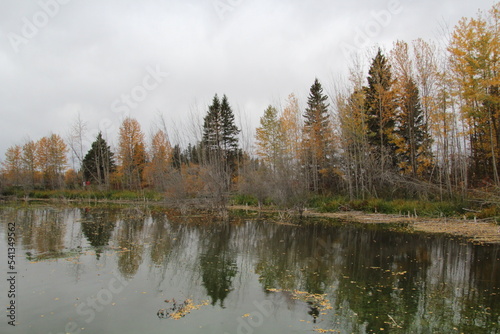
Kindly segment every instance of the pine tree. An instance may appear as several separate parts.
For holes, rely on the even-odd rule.
[[[222,116],[220,110],[220,101],[216,93],[213,99],[212,104],[209,108],[208,112],[204,119],[203,132],[203,145],[209,158],[213,153],[219,154],[222,147]]]
[[[221,102],[216,94],[214,97],[207,114],[204,119],[203,132],[203,145],[208,161],[212,163],[214,160],[221,160],[224,164],[226,163],[234,167],[238,153],[238,138],[239,130],[235,124],[235,120],[233,112],[228,102],[226,95],[224,95]]]
[[[394,144],[396,145],[397,161],[399,168],[404,175],[408,175],[414,178],[419,177],[428,176],[432,167],[432,162],[431,143],[427,123],[428,119],[421,102],[420,92],[415,77],[420,78],[420,82],[423,81],[422,74],[427,75],[422,69],[422,57],[415,57],[415,64],[417,64],[417,76],[414,75],[414,60],[410,57],[408,44],[403,41],[397,41],[391,51],[391,67],[394,74],[394,82],[393,89],[395,98],[396,112],[395,118],[396,124],[396,129],[393,138]],[[425,85],[422,85],[423,89],[429,88]]]
[[[331,172],[333,157],[333,151],[332,132],[328,110],[329,105],[327,101],[329,97],[323,94],[323,89],[318,79],[315,79],[314,83],[311,87],[304,116],[304,145],[306,164],[309,172],[311,189],[316,192],[326,190],[328,176]]]
[[[182,159],[181,155],[182,155],[180,146],[181,145],[177,144],[173,147],[172,153],[171,162],[172,167],[180,171],[182,163]]]
[[[391,67],[388,63],[387,58],[383,55],[381,50],[379,49],[373,61],[369,70],[368,83],[368,87],[364,87],[365,93],[365,111],[367,115],[368,136],[368,140],[373,149],[380,155],[382,166],[384,165],[387,156],[391,157],[388,160],[395,164],[394,158],[396,149],[393,143],[393,135],[395,124],[395,110],[394,95],[391,88],[392,84],[392,80]]]
[[[216,94],[204,120],[202,144],[204,160],[203,166],[206,171],[205,187],[211,194],[213,201],[212,205],[219,210],[224,211],[227,198],[227,194],[236,175],[237,160],[239,154],[237,137],[239,130],[234,123],[234,115],[225,94],[221,102]]]
[[[430,140],[423,110],[421,106],[418,87],[413,79],[409,79],[403,87],[403,90],[400,95],[397,119],[398,127],[396,131],[397,157],[399,166],[404,173],[415,177],[427,174],[431,166],[432,159],[430,149]]]
[[[238,155],[238,135],[240,131],[235,124],[235,117],[233,112],[230,106],[226,95],[224,95],[221,103],[220,110],[222,121],[222,137],[223,147],[227,157],[231,161],[236,160]]]
[[[92,144],[90,149],[82,160],[82,168],[84,180],[99,184],[100,185],[109,185],[109,176],[115,169],[114,154],[103,137],[101,132],[99,132],[95,140]]]

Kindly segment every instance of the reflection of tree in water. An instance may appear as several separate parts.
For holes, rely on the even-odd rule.
[[[333,284],[334,279],[332,275],[332,269],[333,249],[332,240],[338,239],[338,233],[334,232],[332,234],[332,229],[319,225],[314,224],[306,227],[301,245],[301,253],[305,255],[301,260],[302,266],[301,270],[304,276],[302,284],[302,288],[309,293],[316,294],[324,294],[329,286]]]
[[[428,281],[426,287],[428,298],[427,305],[432,311],[427,314],[425,319],[429,324],[429,328],[442,332],[481,333],[499,333],[500,301],[498,297],[499,287],[494,285],[500,280],[500,245],[481,246],[461,243],[447,238],[435,239],[428,246],[432,261],[427,276],[434,278]],[[460,319],[460,323],[455,323],[446,319]]]
[[[255,271],[259,276],[259,280],[265,290],[272,288],[277,288],[285,290],[293,290],[298,288],[297,280],[300,276],[300,272],[297,265],[298,257],[301,255],[297,251],[297,245],[300,241],[297,228],[289,226],[281,225],[260,224],[255,228],[261,228],[261,235],[268,236],[267,240],[261,240],[257,250],[259,259],[256,265]]]
[[[203,285],[206,289],[208,294],[211,298],[213,306],[219,301],[221,307],[224,307],[224,301],[232,289],[232,282],[237,273],[237,267],[234,253],[230,249],[229,244],[231,236],[231,224],[221,224],[215,226],[208,232],[209,236],[204,236],[202,243],[202,254],[200,257],[200,266]]]
[[[295,290],[303,290],[315,294],[323,294],[328,286],[334,282],[331,271],[331,260],[325,248],[323,238],[330,238],[331,230],[325,229],[317,225],[299,227],[278,225],[273,227],[265,227],[270,230],[264,233],[270,237],[258,248],[259,260],[256,266],[256,272],[259,276],[259,280],[265,289],[276,288],[290,291]],[[323,243],[319,244],[320,239]]]
[[[18,238],[22,238],[22,243],[25,249],[32,249],[38,254],[37,259],[58,257],[62,255],[65,246],[64,241],[64,237],[66,229],[65,218],[65,211],[61,211],[53,209],[24,209],[22,210],[15,210],[16,214],[15,216]],[[32,252],[28,252],[30,257]]]
[[[155,265],[160,266],[165,265],[172,247],[172,239],[171,235],[170,228],[166,214],[161,212],[151,212],[152,223],[153,221],[152,229],[149,233],[152,239],[151,242],[150,256],[152,261]]]
[[[21,241],[23,248],[28,249],[33,249],[34,247],[35,231],[37,230],[35,228],[37,223],[36,218],[36,210],[28,209],[17,210],[14,209],[10,210],[2,210],[2,216],[5,214],[6,218],[2,217],[2,220],[6,222],[10,222],[15,221],[16,223],[17,241]]]
[[[123,276],[127,278],[131,278],[136,274],[143,259],[144,243],[144,237],[142,234],[147,216],[141,211],[137,209],[130,209],[122,211],[122,220],[118,227],[117,236],[118,244],[121,249],[118,256],[118,268]]]
[[[82,231],[85,236],[91,245],[91,246],[95,248],[96,258],[99,259],[102,252],[102,247],[108,245],[113,231],[116,225],[117,215],[115,210],[96,208],[86,208],[80,210],[82,219],[81,224]]]
[[[470,319],[466,326],[459,328],[460,332],[471,333],[478,330],[473,327],[478,323],[484,323],[487,331],[492,333],[499,330],[498,322],[500,318],[500,299],[498,296],[500,293],[500,286],[495,286],[492,293],[491,288],[494,282],[500,282],[500,245],[488,245],[486,246],[475,246],[472,252],[472,256],[474,260],[470,269],[477,292],[466,293],[462,294],[464,298],[462,309],[464,319]],[[481,305],[489,305],[485,308]],[[483,321],[477,321],[478,318]]]
[[[383,329],[387,331],[396,327],[400,328],[411,323],[418,315],[418,304],[421,299],[428,264],[425,248],[418,247],[423,240],[415,241],[416,237],[377,229],[361,231],[355,228],[342,230],[342,238],[341,255],[345,262],[342,268],[336,299],[337,307],[348,305],[350,310],[356,314],[356,321],[351,321],[354,331],[364,329],[368,332],[378,332]]]
[[[312,302],[307,302],[309,309],[308,314],[313,318],[313,322],[316,323],[316,321],[320,314],[320,311],[318,305]]]

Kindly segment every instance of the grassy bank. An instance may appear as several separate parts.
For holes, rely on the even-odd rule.
[[[328,198],[330,197],[315,197],[310,200],[309,205],[321,212],[359,211],[371,213],[397,214],[404,215],[430,216],[433,217],[446,217],[457,216],[465,214],[467,205],[463,202],[459,201],[429,201],[401,199],[390,200],[375,198],[363,200],[350,200],[340,197]]]
[[[472,201],[442,201],[395,199],[390,200],[373,198],[364,200],[353,200],[340,196],[313,196],[306,203],[307,207],[321,213],[330,213],[354,211],[360,211],[366,213],[375,213],[392,214],[408,216],[437,217],[461,217],[465,216],[470,219],[493,219],[500,222],[500,207],[496,205],[482,205]],[[128,190],[110,190],[102,191],[95,189],[61,190],[25,190],[12,188],[3,191],[0,195],[10,199],[49,199],[93,201],[138,201],[159,202],[165,199],[164,194],[151,190],[132,191]],[[232,196],[230,205],[240,205],[259,206],[256,198],[250,195],[239,194]],[[275,207],[271,201],[265,201],[264,205],[269,208]]]
[[[331,213],[351,211],[360,211],[366,213],[375,213],[392,214],[429,217],[461,217],[465,216],[470,219],[480,219],[493,218],[500,222],[500,207],[493,205],[481,206],[472,202],[462,201],[442,201],[420,200],[398,199],[388,200],[384,199],[374,198],[363,200],[350,200],[345,197],[314,196],[308,200],[306,206],[319,212],[326,213]],[[256,198],[248,195],[238,195],[233,198],[233,203],[237,205],[244,205],[257,206],[258,202]]]
[[[101,191],[96,189],[74,190],[29,190],[9,189],[2,192],[2,195],[9,198],[20,199],[28,198],[31,199],[53,199],[76,200],[106,200],[117,201],[121,200],[132,201],[159,201],[163,199],[163,195],[157,192],[148,190],[144,191],[116,190],[111,190]]]

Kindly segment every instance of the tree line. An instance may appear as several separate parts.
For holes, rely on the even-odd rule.
[[[0,187],[43,188],[54,189],[89,186],[101,189],[156,189],[170,198],[206,198],[223,207],[231,193],[250,195],[261,204],[269,201],[279,205],[302,207],[311,195],[326,195],[339,194],[355,199],[376,197],[387,198],[437,198],[465,196],[473,189],[496,191],[500,185],[498,162],[500,151],[500,4],[496,4],[486,13],[480,13],[474,18],[462,18],[452,32],[445,47],[419,39],[412,42],[397,41],[387,53],[379,48],[367,62],[353,60],[348,78],[334,83],[333,93],[327,94],[317,78],[311,86],[304,111],[294,93],[289,95],[282,109],[272,105],[265,109],[256,130],[253,149],[244,151],[239,142],[242,130],[237,127],[233,110],[226,95],[221,98],[216,94],[205,112],[199,140],[184,147],[179,144],[171,145],[165,124],[156,127],[147,140],[139,122],[130,117],[123,119],[119,131],[117,147],[113,150],[100,132],[86,153],[81,142],[86,123],[78,117],[66,141],[56,134],[8,148],[2,165]],[[70,154],[78,160],[77,168],[68,168],[68,158]]]

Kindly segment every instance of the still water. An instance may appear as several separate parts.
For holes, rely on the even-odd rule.
[[[0,333],[262,333],[500,333],[500,246],[478,246],[445,237],[395,231],[381,225],[325,224],[306,222],[299,226],[272,223],[266,220],[233,217],[225,224],[202,216],[187,217],[164,209],[91,207],[79,208],[2,207],[0,212],[0,268],[3,274],[0,295],[1,306],[9,306],[8,289],[8,225],[15,221],[16,278],[15,283],[16,327],[9,326],[8,310],[0,321]]]

